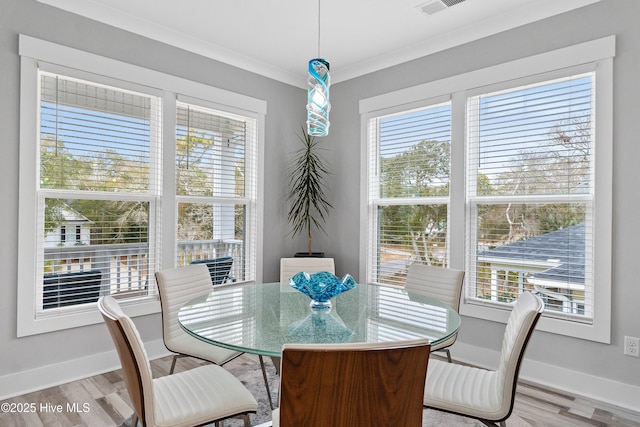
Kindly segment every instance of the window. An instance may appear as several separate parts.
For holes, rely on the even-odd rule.
[[[593,184],[594,144],[595,107],[594,98],[595,72],[475,95],[468,99],[469,181],[467,185],[470,212],[469,271],[470,278],[466,298],[485,300],[500,304],[511,304],[523,290],[537,291],[546,302],[547,316],[561,316],[578,321],[591,322],[593,314]]]
[[[604,342],[610,341],[611,241],[612,61],[615,39],[610,37],[360,101],[368,160],[363,166],[366,174],[366,223],[362,246],[368,255],[363,270],[369,283],[403,284],[407,264],[417,262],[466,270],[461,314],[505,322],[515,300],[525,289],[537,292],[547,305],[539,329]],[[442,119],[429,122],[426,117],[437,112]]]
[[[120,299],[130,316],[159,312],[154,272],[159,269],[180,266],[204,257],[231,256],[234,264],[234,281],[256,280],[259,239],[256,227],[260,206],[257,201],[258,148],[267,104],[258,100],[27,37],[21,35],[21,154],[18,289],[18,336],[27,335],[101,322],[95,303],[100,296],[108,294]]]
[[[247,234],[251,228],[246,227],[251,200],[255,200],[255,183],[251,171],[255,155],[252,151],[255,146],[256,121],[242,117],[186,103],[179,103],[177,110],[176,143],[176,193],[178,220],[177,265],[182,266],[197,260],[205,260],[228,256],[234,257],[230,275],[232,281],[253,279],[252,274],[255,269],[246,266],[252,260],[247,255],[247,242],[254,240]]]
[[[43,219],[36,228],[38,276],[43,277],[44,288],[36,287],[37,296],[36,317],[48,317],[48,311],[59,307],[51,303],[42,305],[42,301],[51,301],[51,295],[60,293],[60,287],[64,286],[66,306],[79,306],[95,303],[100,295],[108,294],[119,298],[154,295],[149,274],[157,269],[158,247],[153,244],[153,231],[156,227],[153,213],[157,211],[159,168],[152,160],[160,150],[159,121],[160,101],[158,97],[47,72],[40,69],[40,106],[38,216]],[[59,227],[62,241],[58,245],[48,237]],[[81,240],[81,225],[72,225],[81,221],[88,232],[87,240]],[[76,230],[75,235],[67,237],[67,229]],[[94,289],[97,276],[98,287]]]
[[[370,156],[369,164],[371,172],[369,176],[370,235],[369,260],[370,282],[403,285],[406,277],[407,266],[414,262],[443,266],[448,266],[447,230],[448,223],[451,121],[450,103],[446,102],[410,111],[376,117],[369,120]]]

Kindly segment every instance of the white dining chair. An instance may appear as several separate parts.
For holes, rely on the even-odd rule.
[[[412,292],[433,298],[443,303],[458,312],[465,273],[465,271],[448,268],[438,267],[415,263],[409,266],[405,286],[405,290],[410,293]],[[457,333],[442,343],[431,346],[431,352],[440,351],[445,352],[448,362],[452,361],[449,347],[454,344],[457,338]]]
[[[510,416],[513,407],[520,366],[528,343],[537,322],[544,309],[544,303],[539,297],[529,292],[524,292],[517,300],[508,319],[504,335],[500,360],[497,370],[487,370],[465,365],[444,362],[436,359],[429,361],[423,406],[481,420],[485,424],[506,426],[505,420]]]
[[[223,365],[241,355],[243,353],[213,345],[198,339],[185,332],[180,325],[178,319],[178,313],[181,307],[194,298],[210,292],[214,289],[208,266],[203,263],[158,271],[155,275],[160,297],[162,317],[163,335],[164,342],[167,349],[174,353],[170,373],[174,372],[176,362],[179,357],[193,357],[209,361],[218,365]],[[267,393],[271,404],[271,396],[263,357],[259,355],[259,359]]]
[[[289,281],[296,273],[303,271],[309,273],[314,273],[322,271],[326,271],[335,275],[335,263],[333,258],[307,257],[296,257],[292,258],[281,258],[280,263],[280,282],[287,285]]]
[[[240,352],[230,350],[204,342],[190,335],[183,330],[178,321],[178,313],[180,308],[193,298],[211,292],[213,288],[208,267],[204,264],[193,264],[182,267],[158,271],[155,275],[160,297],[164,343],[168,350],[174,353],[170,373],[174,371],[177,358],[187,356],[194,357],[209,361],[218,365],[222,365],[239,356]]]
[[[134,416],[130,425],[137,426],[138,419],[143,427],[184,427],[202,425],[228,418],[233,417],[243,417],[245,427],[251,426],[248,414],[257,412],[258,405],[256,400],[249,391],[237,378],[220,366],[214,365],[206,365],[182,372],[153,379],[149,361],[142,341],[134,323],[122,310],[117,300],[110,296],[103,296],[98,301],[98,307],[107,326],[119,356],[126,387],[134,409]]]

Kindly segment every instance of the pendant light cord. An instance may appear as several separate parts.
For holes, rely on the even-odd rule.
[[[321,17],[320,19],[321,12],[321,8],[320,4],[321,2],[322,1],[318,0],[318,58],[320,58],[320,48],[321,28]]]

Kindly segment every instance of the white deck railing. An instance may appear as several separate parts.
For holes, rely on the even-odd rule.
[[[109,289],[108,294],[117,294],[146,291],[148,287],[149,274],[153,275],[156,267],[150,263],[148,244],[144,243],[130,244],[87,245],[80,246],[44,248],[44,257],[45,265],[44,274],[61,274],[95,270],[100,270],[102,274],[103,289]],[[243,249],[241,240],[202,240],[200,241],[179,241],[177,247],[177,266],[186,265],[196,260],[211,259],[224,256],[230,256],[234,259],[231,276],[239,280],[243,279]]]
[[[232,266],[230,276],[238,280],[244,280],[244,270],[243,265],[244,257],[242,240],[230,239],[220,239],[216,240],[184,241],[179,241],[177,245],[177,265],[182,266],[187,265],[194,261],[198,260],[213,259],[226,256],[230,256],[234,260]]]

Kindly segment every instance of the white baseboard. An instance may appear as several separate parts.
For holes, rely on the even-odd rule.
[[[116,349],[108,352],[95,354],[81,358],[3,376],[0,376],[0,400],[1,400],[85,378],[121,368]],[[145,348],[150,359],[155,359],[170,354],[164,345],[162,339],[150,342],[145,342]]]
[[[640,387],[548,364],[524,358],[519,378],[529,383],[534,384],[594,400],[635,412],[640,414]],[[458,341],[452,348],[452,357],[462,362],[490,369],[495,369],[499,360],[500,352],[476,347]]]

